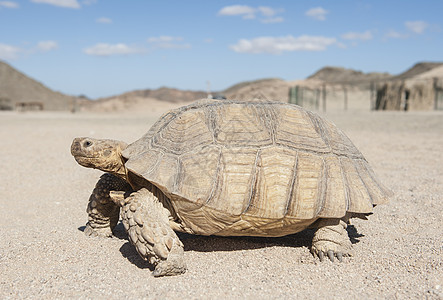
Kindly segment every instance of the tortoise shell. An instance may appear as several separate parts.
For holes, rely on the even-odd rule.
[[[131,144],[123,153],[128,171],[147,180],[160,189],[169,199],[176,215],[189,231],[198,234],[274,236],[282,236],[300,231],[319,218],[342,218],[347,212],[359,214],[371,213],[374,205],[386,202],[389,191],[379,183],[367,161],[346,135],[333,124],[317,115],[298,106],[279,102],[257,102],[202,100],[164,114],[141,139]]]

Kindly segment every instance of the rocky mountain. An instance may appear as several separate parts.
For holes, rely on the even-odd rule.
[[[35,80],[22,73],[11,66],[4,62],[0,61],[0,110],[72,110],[73,108],[75,98],[52,90]]]

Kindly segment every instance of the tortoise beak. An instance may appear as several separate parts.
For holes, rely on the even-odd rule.
[[[93,139],[88,138],[84,137],[79,138],[75,138],[72,143],[71,148],[71,153],[74,157],[77,162],[82,166],[90,168],[96,168],[95,159],[94,146],[95,144]]]

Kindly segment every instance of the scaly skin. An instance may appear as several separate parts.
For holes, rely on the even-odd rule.
[[[97,183],[89,199],[89,202],[87,207],[88,219],[84,232],[87,236],[99,236],[110,237],[114,228],[118,224],[120,207],[112,201],[109,195],[109,191],[130,191],[131,189],[128,183],[121,178],[105,172]]]
[[[155,268],[153,275],[157,277],[162,276],[170,276],[185,273],[186,269],[186,265],[184,261],[184,254],[183,245],[176,234],[171,228],[169,224],[169,213],[152,193],[143,188],[136,192],[132,193],[129,197],[125,198],[123,193],[111,193],[111,197],[117,204],[122,206],[122,221],[125,228],[128,231],[129,239],[136,248],[141,257],[151,263]]]
[[[88,206],[89,221],[84,232],[89,235],[98,235],[111,236],[113,228],[118,221],[119,208],[122,207],[122,221],[129,235],[129,239],[143,258],[155,266],[154,276],[165,276],[183,274],[187,269],[183,258],[184,254],[183,245],[171,227],[169,221],[169,212],[153,194],[144,188],[126,197],[124,193],[132,190],[128,182],[127,173],[121,151],[127,147],[127,143],[111,140],[103,140],[88,138],[75,138],[71,146],[71,153],[79,164],[86,167],[99,169],[108,173],[102,176],[92,194]]]
[[[335,257],[341,262],[343,256],[352,256],[352,246],[346,229],[347,227],[347,222],[342,219],[320,219],[316,225],[318,228],[313,238],[311,251],[314,255],[319,257],[320,261],[324,260],[326,254],[333,263]]]

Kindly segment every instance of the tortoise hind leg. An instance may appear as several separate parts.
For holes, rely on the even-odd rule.
[[[347,222],[343,219],[321,219],[315,224],[318,228],[313,238],[311,251],[315,257],[317,255],[322,262],[326,254],[332,262],[335,256],[341,262],[343,256],[352,256],[352,246],[346,229],[347,227]]]
[[[156,267],[152,274],[157,277],[183,274],[186,270],[186,266],[184,260],[184,254],[183,245],[176,234],[171,228],[169,224],[169,212],[155,196],[145,188],[135,192],[125,199],[124,193],[111,193],[111,198],[118,204],[122,206],[122,221],[128,233],[130,241],[136,248],[142,258]]]
[[[109,173],[106,173],[101,176],[94,189],[89,199],[89,202],[87,207],[88,219],[84,232],[86,235],[93,236],[99,236],[110,237],[114,228],[117,224],[119,219],[119,212],[120,208],[112,201],[109,195],[111,190],[125,191],[131,189],[130,185],[122,179]]]

